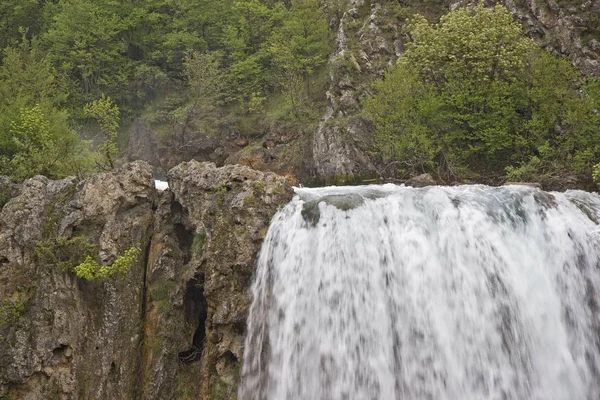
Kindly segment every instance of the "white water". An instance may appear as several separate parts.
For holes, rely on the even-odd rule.
[[[416,189],[388,185],[352,188],[297,189],[298,196],[275,216],[263,245],[254,286],[239,396],[239,400],[593,400],[600,399],[600,234],[595,220],[600,213],[600,197],[582,192],[546,193],[533,188],[469,186]],[[307,222],[301,213],[305,202],[332,195],[342,195],[353,201],[365,201],[359,207],[345,211],[321,201],[316,207],[321,213]],[[574,203],[586,206],[585,214]]]

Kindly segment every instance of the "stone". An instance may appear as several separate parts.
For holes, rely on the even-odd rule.
[[[419,188],[423,187],[436,185],[437,183],[432,177],[429,173],[426,173],[422,174],[412,178],[405,182],[405,185],[414,187]]]
[[[534,182],[508,182],[504,183],[504,186],[511,186],[515,185],[520,186],[525,186],[535,188],[542,189],[542,185],[540,183]]]
[[[237,138],[235,142],[236,146],[240,147],[244,147],[248,145],[249,142],[248,141],[246,138]]]
[[[82,281],[71,272],[57,270],[50,265],[40,265],[34,249],[42,241],[51,243],[59,238],[83,237],[97,246],[102,258],[110,263],[126,249],[136,245],[143,249],[149,244],[155,192],[152,179],[152,169],[147,163],[138,161],[109,172],[98,174],[80,182],[73,177],[57,181],[38,176],[23,182],[19,187],[18,192],[2,209],[0,216],[0,300],[3,304],[23,304],[23,311],[10,320],[0,321],[0,399],[5,397],[40,399],[53,398],[54,393],[63,393],[66,398],[137,398],[139,387],[139,349],[142,344],[143,314],[145,265],[143,255],[132,265],[124,278],[95,282]]]
[[[305,221],[314,227],[319,222],[320,218],[320,204],[324,203],[343,211],[348,211],[356,208],[364,204],[364,199],[360,195],[354,194],[348,194],[344,195],[328,195],[308,202],[304,204],[303,209],[301,213]]]
[[[6,304],[24,304],[23,312],[7,321],[0,311],[0,398],[45,399],[62,392],[61,398],[121,398],[168,399],[183,391],[195,398],[212,399],[213,393],[230,393],[217,399],[234,399],[243,351],[245,323],[250,305],[250,287],[258,253],[272,216],[293,197],[288,178],[238,165],[217,168],[215,164],[192,161],[173,168],[168,174],[169,190],[159,193],[154,187],[152,168],[146,162],[136,161],[112,171],[96,174],[81,182],[74,178],[53,181],[41,176],[25,181],[7,202],[0,215],[0,307]],[[56,270],[52,265],[40,265],[34,250],[39,242],[55,242],[59,238],[84,237],[99,248],[99,262],[111,263],[126,249],[136,245],[144,251],[124,278],[89,282],[76,277],[73,272]],[[0,178],[0,187],[14,187],[9,181]]]

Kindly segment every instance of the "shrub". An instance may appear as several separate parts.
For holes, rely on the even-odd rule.
[[[384,78],[373,83],[373,94],[364,100],[365,115],[375,124],[376,132],[374,144],[385,160],[397,163],[402,173],[438,172],[441,177],[453,179],[476,172],[503,174],[505,170],[513,177],[532,174],[535,169],[546,162],[559,162],[567,174],[574,173],[589,179],[592,162],[600,157],[600,116],[597,112],[598,103],[596,89],[599,83],[593,79],[586,85],[569,61],[554,56],[536,46],[532,40],[526,37],[510,13],[501,5],[489,10],[481,4],[474,10],[458,9],[441,18],[439,24],[431,24],[423,17],[416,15],[409,27],[412,41],[396,65],[390,68]]]
[[[54,241],[42,241],[38,242],[35,248],[35,252],[38,260],[41,266],[50,267],[60,272],[71,272],[77,265],[82,263],[87,258],[94,258],[98,256],[98,248],[96,245],[89,243],[88,239],[84,237],[75,237],[71,239],[60,238]]]
[[[76,266],[73,270],[79,278],[87,280],[100,280],[115,276],[122,278],[124,277],[129,269],[138,259],[141,250],[137,247],[133,247],[125,251],[123,255],[118,257],[110,266],[103,266],[90,256],[87,256],[85,260],[80,264]]]

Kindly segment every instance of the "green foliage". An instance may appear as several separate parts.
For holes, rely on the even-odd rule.
[[[172,307],[170,300],[170,296],[172,291],[176,286],[175,282],[171,280],[161,280],[154,282],[150,285],[149,289],[152,300],[157,303],[157,308],[158,312],[163,313],[169,311]]]
[[[423,17],[416,15],[409,27],[412,42],[408,44],[405,54],[383,79],[373,83],[374,95],[364,100],[366,114],[374,123],[377,129],[375,145],[385,159],[399,164],[400,171],[413,174],[428,171],[450,180],[470,175],[474,171],[501,174],[506,170],[511,178],[531,176],[549,162],[561,161],[566,170],[581,174],[589,173],[592,161],[600,156],[599,114],[594,111],[594,97],[582,95],[578,89],[582,79],[569,62],[549,54],[535,46],[532,41],[524,36],[519,25],[513,22],[512,15],[501,5],[489,10],[480,4],[475,10],[458,9],[441,18],[439,24],[431,24]]]
[[[87,256],[83,262],[75,267],[73,270],[79,278],[87,280],[101,280],[115,276],[120,278],[124,277],[130,268],[138,259],[141,250],[136,247],[132,247],[114,261],[112,265],[108,266],[101,265],[92,256]]]
[[[84,114],[89,117],[96,119],[104,136],[104,142],[98,146],[97,151],[100,157],[97,161],[98,167],[104,170],[114,169],[115,165],[115,160],[118,154],[118,150],[116,142],[117,136],[117,131],[119,124],[119,107],[113,102],[111,98],[103,95],[100,99],[92,102],[85,105],[84,110]]]
[[[282,27],[273,33],[270,39],[269,51],[279,69],[279,83],[283,91],[290,102],[293,112],[297,115],[299,105],[310,96],[310,74],[315,71],[318,67],[326,62],[330,49],[328,41],[328,26],[323,13],[316,0],[292,0],[290,9],[285,15]]]
[[[129,61],[123,56],[127,49],[124,41],[118,39],[121,32],[125,27],[118,15],[110,10],[108,1],[73,0],[61,0],[58,4],[58,8],[54,17],[52,27],[44,34],[43,39],[49,48],[49,57],[61,74],[68,77],[70,81],[77,82],[79,87],[72,94],[80,101],[88,101],[103,92],[112,93],[116,92],[118,88],[127,84],[129,68]]]
[[[39,262],[42,266],[55,269],[59,272],[70,272],[74,270],[76,266],[82,263],[88,258],[96,258],[98,255],[98,247],[90,243],[87,238],[81,237],[75,237],[70,239],[60,238],[54,241],[41,241],[36,244],[35,252]]]
[[[14,324],[21,319],[26,311],[28,302],[28,298],[26,290],[24,288],[20,287],[14,294],[0,301],[0,328],[5,328]]]
[[[50,63],[41,50],[38,42],[23,39],[17,46],[5,49],[3,63],[0,67],[0,174],[4,174],[20,180],[41,174],[54,178],[59,178],[72,174],[84,175],[89,170],[89,166],[87,143],[80,141],[76,134],[69,126],[67,113],[60,108],[66,98],[62,93],[62,84],[56,77]]]
[[[127,135],[117,140],[118,115],[125,121],[152,112],[152,122],[162,125],[157,129],[177,152],[186,148],[196,135],[215,136],[233,131],[245,136],[264,128],[263,112],[289,119],[291,114],[308,120],[310,111],[325,103],[324,96],[311,96],[310,92],[315,72],[326,60],[328,49],[328,28],[323,10],[340,15],[344,1],[295,0],[291,1],[265,0],[176,0],[119,1],[107,0],[5,0],[0,5],[0,80],[0,173],[22,179],[39,173],[61,178],[67,174],[86,175],[95,166],[101,170],[113,168],[118,151],[116,143],[125,143]],[[73,128],[84,138],[91,138],[95,130],[89,128],[88,118],[97,119],[105,137],[96,154],[88,153],[89,143],[80,141]],[[15,143],[11,131],[13,124],[20,133],[34,126],[32,141]],[[282,91],[285,101],[268,102]]]
[[[184,146],[187,142],[188,131],[203,133],[207,136],[215,136],[218,106],[222,104],[226,96],[225,75],[220,66],[219,55],[215,53],[201,54],[193,51],[185,60],[183,65],[186,82],[188,86],[188,97],[187,102],[172,113],[174,125],[173,130],[174,139],[178,146]]]
[[[203,251],[203,247],[206,241],[206,234],[203,232],[200,233],[195,235],[193,239],[192,247],[192,251],[193,255],[199,258],[202,256]]]
[[[600,186],[600,163],[598,164],[596,164],[593,168],[593,179],[596,184]]]

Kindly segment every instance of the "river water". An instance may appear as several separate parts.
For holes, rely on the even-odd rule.
[[[547,193],[534,188],[473,186],[414,188],[386,185],[358,187],[297,189],[295,198],[274,217],[260,253],[253,291],[239,395],[241,400],[600,400],[600,281],[600,196],[583,192]]]

